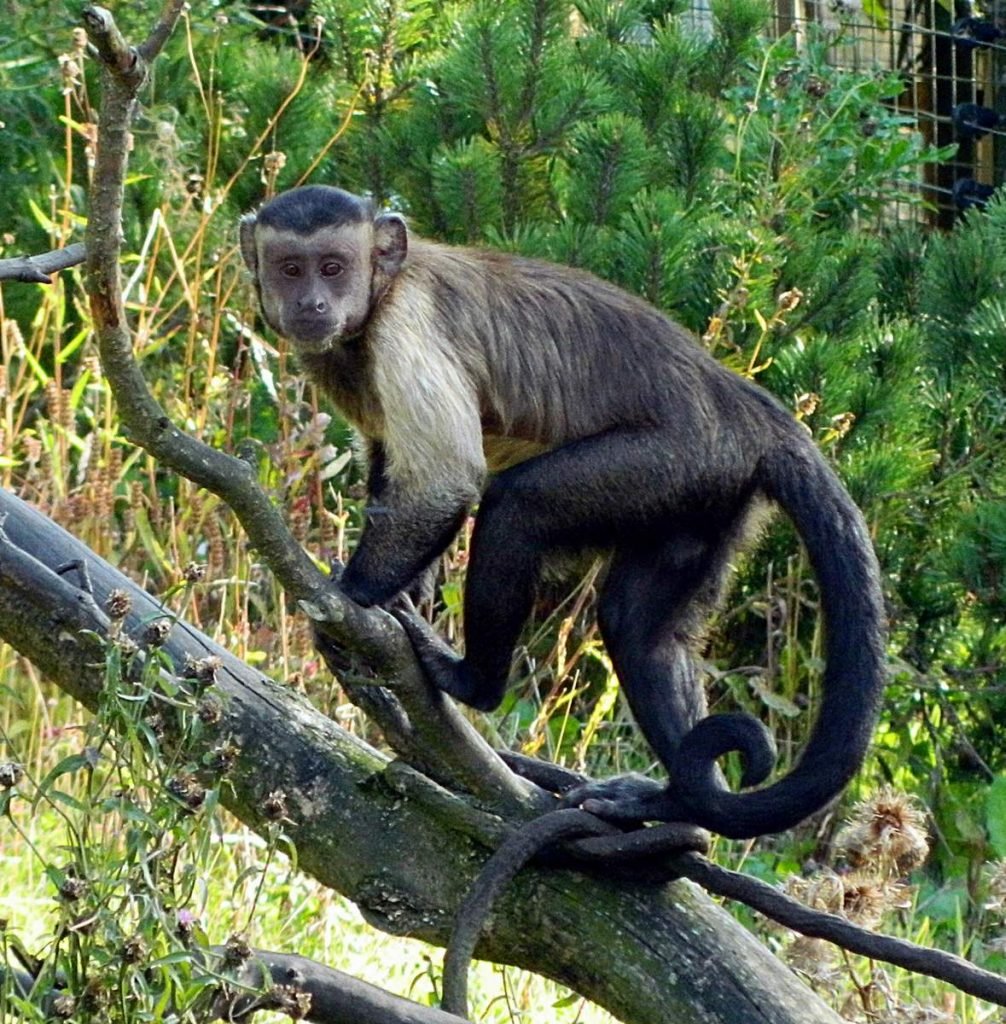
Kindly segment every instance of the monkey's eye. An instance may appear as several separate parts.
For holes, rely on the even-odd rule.
[[[301,269],[298,263],[292,262],[281,264],[280,271],[283,276],[289,278],[295,278],[301,275]]]
[[[343,265],[335,261],[327,261],[322,265],[321,270],[322,275],[326,277],[338,277],[343,271]]]

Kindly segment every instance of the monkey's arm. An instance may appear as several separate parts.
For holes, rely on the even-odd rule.
[[[366,510],[367,524],[365,536],[369,535],[369,526],[374,517],[379,517],[385,509],[389,508],[388,502],[390,497],[386,469],[386,456],[383,444],[377,440],[362,438],[363,454],[368,471],[367,487],[368,505]],[[394,593],[403,592],[416,604],[434,598],[435,592],[437,569],[435,553],[428,564],[418,569],[414,575]],[[349,583],[352,593],[346,591],[347,595],[359,603],[384,603],[371,600],[365,592],[367,585],[366,581],[368,570],[362,563],[358,569],[354,569],[357,579],[350,577]],[[368,547],[375,542],[367,539]],[[339,580],[345,580],[344,571]],[[344,581],[341,586],[346,590]]]
[[[433,494],[410,496],[386,490],[382,501],[371,503],[366,512],[367,520],[361,539],[340,580],[339,586],[351,600],[366,607],[386,602],[408,588],[423,574],[454,537],[468,512],[472,500],[464,497]]]
[[[361,540],[342,577],[341,588],[353,600],[365,606],[386,602],[409,586],[449,544],[480,494],[485,472],[479,405],[474,387],[456,363],[430,339],[419,336],[407,322],[395,322],[395,333],[381,336],[375,343],[374,381],[383,415],[383,437],[370,442],[371,473],[370,478],[371,502]]]

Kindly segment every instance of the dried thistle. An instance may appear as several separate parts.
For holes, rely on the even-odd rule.
[[[206,790],[198,781],[194,775],[188,772],[182,772],[166,780],[165,786],[169,793],[184,804],[186,809],[193,812],[197,811],[204,803],[206,796]]]
[[[19,764],[15,762],[5,762],[0,764],[0,789],[10,789],[17,785],[23,776],[24,772],[23,767]]]
[[[106,598],[105,605],[105,610],[112,620],[121,621],[127,616],[132,607],[131,597],[127,591],[118,588],[110,590]]]
[[[310,1011],[312,1003],[312,995],[292,985],[277,985],[272,987],[267,994],[265,1000],[266,1004],[295,1020],[305,1019]]]
[[[159,618],[148,623],[143,632],[143,641],[145,645],[151,648],[156,648],[160,647],[165,643],[169,636],[173,626],[172,620],[166,618]]]
[[[221,667],[222,662],[218,656],[212,655],[197,659],[186,653],[185,663],[183,667],[183,677],[198,684],[195,688],[197,693],[214,683],[217,670]]]
[[[821,939],[798,935],[785,950],[785,959],[795,970],[815,981],[822,983],[831,982],[839,973],[837,950],[831,943]]]
[[[808,877],[794,875],[787,878],[784,887],[786,894],[806,906],[810,908],[833,914],[840,914],[844,903],[844,888],[841,877],[832,871],[824,871]]]
[[[875,929],[889,911],[906,906],[909,901],[909,888],[897,882],[880,879],[874,876],[860,872],[855,872],[847,876],[842,877],[843,893],[842,915],[852,922],[866,928]]]
[[[125,940],[122,946],[121,955],[124,962],[128,964],[136,964],[142,962],[148,953],[148,946],[142,936],[135,934]]]
[[[186,585],[191,586],[200,583],[205,579],[206,573],[206,566],[195,562],[189,562],[183,570],[183,579]]]
[[[201,697],[197,705],[197,715],[199,719],[204,725],[212,727],[220,723],[223,716],[223,705],[221,701],[212,695]]]
[[[88,886],[87,880],[69,872],[58,887],[59,896],[65,903],[73,903],[80,899],[87,892]]]
[[[207,761],[207,767],[212,771],[221,775],[227,774],[233,767],[239,753],[237,746],[231,743],[224,743],[210,750]]]
[[[224,948],[224,967],[236,968],[241,966],[251,958],[252,952],[246,936],[241,933],[234,933],[228,939]]]
[[[810,877],[791,876],[785,883],[785,892],[804,905],[813,909],[842,917],[849,921],[867,928],[875,928],[888,912],[907,905],[910,893],[908,886],[859,871],[842,876],[829,870]]]
[[[777,305],[774,317],[780,317],[793,311],[800,303],[804,296],[802,291],[797,288],[793,288],[780,293],[777,299]]]
[[[868,869],[888,878],[903,876],[923,863],[928,855],[929,843],[925,828],[925,813],[912,798],[889,787],[885,787],[872,797],[856,805],[847,823],[835,839],[836,850],[847,859],[853,867]]]
[[[53,999],[51,1006],[53,1016],[58,1019],[65,1020],[73,1016],[76,1010],[76,999],[71,994],[60,994]]]
[[[273,790],[262,802],[261,809],[264,816],[271,821],[279,821],[287,817],[287,797],[284,791],[280,790]]]

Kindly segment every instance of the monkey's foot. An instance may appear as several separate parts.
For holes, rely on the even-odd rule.
[[[561,806],[578,807],[592,814],[610,821],[620,823],[652,821],[670,822],[689,819],[686,811],[665,785],[638,774],[628,774],[601,781],[591,781],[576,787],[563,794],[560,802]]]
[[[388,609],[402,625],[427,678],[437,689],[478,710],[487,711],[497,707],[502,696],[492,692],[487,693],[473,674],[468,663],[441,638],[424,618],[420,616],[412,609],[411,602],[396,600]]]

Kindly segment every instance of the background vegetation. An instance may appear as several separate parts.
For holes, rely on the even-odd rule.
[[[884,926],[1003,968],[1003,913],[996,860],[1006,855],[1006,780],[1002,774],[1006,696],[1006,204],[973,213],[952,233],[937,236],[912,223],[920,163],[933,158],[892,104],[901,84],[890,76],[839,72],[826,64],[827,40],[768,39],[761,0],[715,0],[708,18],[689,15],[683,2],[349,0],[288,5],[292,13],[224,1],[195,5],[157,66],[136,123],[127,219],[127,298],[147,379],[178,424],[221,447],[254,446],[263,476],[312,553],[344,556],[359,529],[360,484],[345,427],[317,404],[274,339],[260,333],[235,251],[236,217],[269,194],[303,181],[338,183],[406,211],[418,231],[457,243],[484,243],[588,267],[649,299],[686,324],[724,361],[777,393],[835,461],[874,531],[890,607],[892,680],[873,754],[850,799],[893,789],[915,795],[929,812],[931,856],[897,897],[886,895]],[[66,865],[108,845],[124,809],[107,795],[118,787],[147,794],[140,836],[168,844],[181,869],[168,880],[144,875],[145,853],[112,847],[94,907],[110,914],[126,892],[138,929],[170,961],[179,913],[252,935],[254,944],[311,953],[377,982],[432,999],[436,977],[422,950],[389,967],[387,937],[367,936],[352,915],[207,807],[193,820],[162,795],[167,781],[149,736],[133,751],[109,747],[109,722],[89,723],[5,648],[0,649],[0,756],[28,769],[0,829],[5,884],[0,889],[0,940],[67,951]],[[293,616],[218,501],[160,470],[123,438],[96,358],[78,272],[67,272],[49,288],[10,284],[0,291],[0,482],[30,499],[244,657],[308,693],[352,730],[369,729],[318,663],[305,622]],[[0,255],[41,251],[80,237],[97,95],[73,4],[4,2],[0,38]],[[593,623],[594,572],[572,586],[544,588],[507,705],[485,725],[505,743],[600,774],[652,765],[631,727]],[[778,735],[785,765],[799,750],[814,707],[821,646],[816,593],[790,529],[778,523],[740,567],[728,606],[711,630],[708,658],[714,707],[754,709]],[[797,960],[849,1018],[991,1020],[975,1002],[854,963]],[[793,835],[716,850],[722,860],[777,879],[833,866],[839,815],[827,815]],[[577,1001],[552,1009],[546,989],[509,976],[484,988],[488,1019],[588,1019]],[[458,633],[465,537],[448,553],[437,618],[445,633]],[[114,930],[76,938],[73,955],[120,968],[124,938]],[[148,25],[157,5],[132,2],[115,9],[122,28]]]

